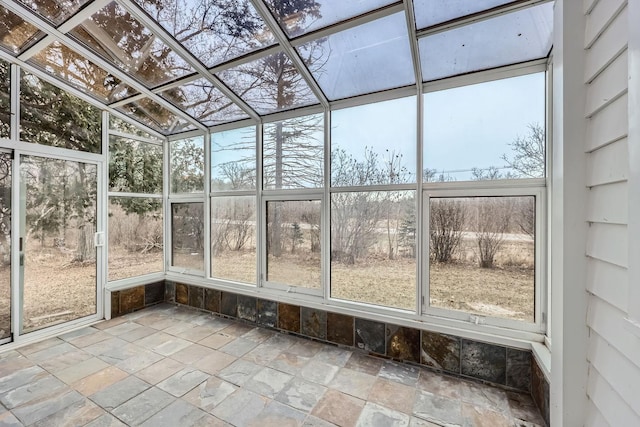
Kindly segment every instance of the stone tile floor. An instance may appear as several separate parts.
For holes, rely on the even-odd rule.
[[[184,427],[189,426],[381,426],[535,426],[544,424],[529,396],[442,375],[420,368],[368,356],[361,353],[245,324],[183,307],[163,304],[15,350],[0,353],[0,426],[83,426],[98,427],[131,425]]]

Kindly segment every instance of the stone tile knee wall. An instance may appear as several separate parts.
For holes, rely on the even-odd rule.
[[[135,311],[165,301],[165,281],[151,283],[153,284],[142,285],[119,291],[111,292],[111,318],[115,317]]]
[[[178,303],[271,328],[277,329],[313,339],[356,348],[376,355],[424,366],[451,374],[495,384],[522,391],[531,392],[533,359],[530,352],[453,336],[359,318],[301,306],[272,301],[254,297],[167,281],[165,291],[165,301]]]
[[[534,401],[547,424],[550,425],[550,386],[540,367],[538,365],[535,358],[531,357],[531,364],[532,377],[531,386],[531,394]]]

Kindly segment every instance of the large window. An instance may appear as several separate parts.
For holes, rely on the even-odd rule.
[[[256,126],[252,126],[211,134],[211,277],[250,284],[256,284],[257,258],[257,229],[256,186],[257,182],[256,165]]]
[[[163,148],[160,142],[149,138],[142,130],[126,137],[122,131],[134,130],[129,126],[119,126],[109,131],[113,133],[109,139],[109,176],[108,239],[108,280],[113,281],[163,271],[163,219],[162,184]],[[112,121],[116,125],[122,122]]]
[[[325,135],[325,114],[302,115],[255,126],[233,128],[210,134],[208,171],[202,169],[202,145],[197,137],[171,142],[172,265],[185,271],[202,270],[204,248],[210,251],[209,278],[232,285],[255,285],[269,292],[284,292],[321,298],[338,307],[368,306],[372,311],[391,310],[405,316],[422,315],[535,331],[541,330],[541,291],[546,168],[545,73],[533,73],[435,91],[426,90],[421,99],[411,96],[340,108],[330,112],[330,135]],[[198,201],[205,171],[209,180],[208,207]],[[204,214],[209,211],[207,241],[203,244]]]
[[[417,168],[416,155],[416,97],[408,97],[388,101],[348,108],[332,112],[331,141],[331,159],[330,234],[331,249],[330,258],[330,286],[332,298],[366,303],[414,311],[416,307],[416,172]]]
[[[423,159],[425,234],[425,261],[429,268],[423,275],[428,297],[425,302],[425,311],[478,322],[514,325],[513,321],[533,323],[539,320],[540,286],[541,210],[544,203],[546,157],[545,128],[545,73],[536,73],[424,94],[424,130]]]
[[[10,64],[4,61],[0,60],[0,138],[9,138],[10,134],[11,116],[10,89]]]
[[[36,77],[35,75],[22,71],[20,86],[20,139],[27,142],[94,153],[101,153],[102,147],[101,122],[101,111],[85,101],[70,94],[62,89]]]

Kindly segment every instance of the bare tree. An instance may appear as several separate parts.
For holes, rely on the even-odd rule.
[[[512,158],[503,153],[502,158],[508,165],[512,169],[521,177],[536,178],[544,177],[545,173],[545,130],[539,123],[533,123],[528,125],[529,133],[523,137],[518,137],[508,145],[512,148],[513,154]]]
[[[466,212],[463,201],[459,200],[442,198],[443,199],[433,198],[430,204],[430,240],[431,258],[437,262],[444,263],[452,261],[454,255],[460,244],[465,223]]]
[[[477,251],[480,268],[493,268],[496,255],[504,243],[505,234],[509,231],[512,213],[512,202],[511,198],[496,197],[481,197],[475,199],[475,224]]]

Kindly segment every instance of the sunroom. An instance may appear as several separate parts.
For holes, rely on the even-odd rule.
[[[156,425],[250,425],[259,421],[299,425],[503,425],[631,425],[640,419],[636,377],[640,380],[639,274],[633,264],[640,206],[637,175],[638,117],[638,0],[333,1],[316,0],[2,0],[0,10],[0,425],[61,425],[64,419]],[[65,402],[22,391],[42,380],[23,371],[40,369],[79,396]],[[404,412],[385,400],[399,391],[377,389],[376,377],[416,388]],[[286,393],[307,380],[318,400],[298,407]],[[187,397],[206,389],[222,393],[227,386],[230,397],[215,404]],[[483,407],[472,396],[501,392],[502,402]],[[156,410],[136,417],[136,399],[152,399]],[[109,368],[104,390],[92,389],[86,381]],[[262,371],[247,368],[251,353],[265,357]],[[297,370],[277,363],[293,347]],[[379,368],[370,379],[362,376],[371,364]],[[614,412],[604,402],[619,400]],[[38,413],[34,401],[49,408]],[[260,378],[270,391],[260,393]],[[284,346],[275,353],[272,340]]]

